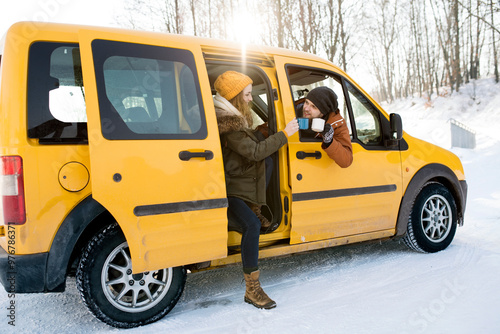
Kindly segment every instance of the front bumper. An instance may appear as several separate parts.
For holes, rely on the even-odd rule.
[[[466,181],[464,180],[462,181],[460,181],[461,191],[462,189],[461,205],[461,209],[459,215],[459,220],[458,222],[459,226],[463,226],[464,222],[464,218],[466,205],[467,200],[468,186]]]
[[[8,293],[31,293],[46,292],[46,272],[48,253],[43,253],[24,255],[10,255],[0,246],[0,282]]]

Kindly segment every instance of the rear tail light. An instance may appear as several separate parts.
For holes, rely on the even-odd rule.
[[[24,224],[26,220],[24,190],[24,181],[22,160],[20,156],[1,156],[1,190],[3,209],[3,220],[5,225],[12,224],[18,225],[20,224]]]

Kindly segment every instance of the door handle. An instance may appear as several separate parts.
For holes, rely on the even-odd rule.
[[[321,152],[317,151],[311,152],[298,151],[296,154],[297,159],[303,160],[304,159],[310,157],[317,159],[321,159],[322,155]]]
[[[203,151],[205,152],[197,152],[183,151],[179,152],[179,156],[180,160],[184,161],[188,161],[192,158],[205,158],[205,160],[209,160],[213,159],[214,155],[212,151],[208,150]]]

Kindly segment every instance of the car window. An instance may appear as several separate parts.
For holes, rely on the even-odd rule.
[[[258,93],[253,93],[253,100],[250,106],[252,113],[253,126],[254,128],[267,122],[268,118],[268,106],[267,102],[268,100],[268,96],[266,93],[262,94]]]
[[[197,77],[193,54],[189,51],[155,46],[141,45],[119,42],[97,40],[92,43],[102,129],[105,138],[118,140],[123,139],[174,139],[187,138],[198,139],[205,138],[207,133],[201,95]]]
[[[85,95],[83,83],[79,49],[78,44],[70,44],[47,42],[36,42],[30,47],[28,65],[28,89],[27,93],[28,125],[28,137],[39,139],[39,143],[78,142],[87,142]]]
[[[50,77],[57,79],[57,87],[49,91],[49,109],[52,115],[57,119],[63,122],[87,122],[85,102],[85,97],[80,59],[79,48],[75,47],[61,46],[52,51],[50,58]]]
[[[307,98],[307,93],[313,89],[320,86],[325,86],[331,88],[336,94],[338,98],[338,104],[339,110],[347,125],[351,135],[351,125],[349,112],[347,107],[341,82],[339,77],[335,75],[318,69],[304,68],[293,66],[287,66],[287,71],[297,116],[298,117],[302,117],[302,108],[304,100]],[[299,136],[301,141],[321,141],[321,138],[316,137],[316,133],[310,130],[299,130]]]
[[[357,138],[360,142],[366,145],[381,145],[383,139],[379,117],[379,113],[362,93],[357,90],[352,84],[345,80],[353,113],[353,114]]]

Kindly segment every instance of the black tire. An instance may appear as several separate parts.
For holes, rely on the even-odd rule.
[[[152,323],[162,318],[175,306],[183,291],[186,279],[186,270],[182,267],[169,268],[140,274],[132,275],[129,249],[124,236],[118,225],[114,223],[96,234],[90,241],[84,251],[77,270],[76,279],[77,287],[84,302],[90,311],[99,319],[109,325],[120,328],[130,328]]]
[[[457,228],[457,209],[455,201],[449,190],[441,184],[433,182],[425,185],[416,197],[413,207],[408,220],[407,231],[404,241],[407,246],[417,251],[427,253],[433,253],[443,250],[449,246],[453,239]]]

